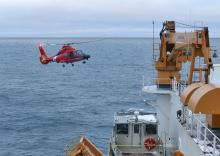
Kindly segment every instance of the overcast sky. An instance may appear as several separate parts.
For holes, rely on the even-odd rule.
[[[220,37],[220,0],[160,0],[0,0],[0,37],[152,37],[152,21],[155,20],[155,32],[159,32],[162,22],[166,20],[175,20],[184,23],[209,26],[211,37]]]

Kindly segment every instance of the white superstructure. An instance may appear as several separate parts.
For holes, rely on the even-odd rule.
[[[220,156],[220,140],[218,136],[220,136],[220,129],[215,129],[209,128],[207,122],[205,114],[197,113],[199,114],[192,113],[192,111],[185,106],[180,100],[180,96],[186,86],[177,83],[174,78],[171,82],[170,88],[159,88],[157,84],[153,85],[143,85],[143,92],[157,94],[157,100],[153,103],[152,103],[155,107],[157,111],[157,115],[159,123],[158,128],[158,134],[161,139],[166,146],[167,150],[167,155],[172,155],[174,150],[178,149],[186,156]],[[220,72],[220,65],[213,65],[213,69],[210,79],[210,83],[215,83],[219,82]],[[220,94],[219,97],[220,100]]]

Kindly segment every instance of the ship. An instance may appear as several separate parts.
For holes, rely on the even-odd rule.
[[[178,150],[185,156],[220,156],[220,106],[219,102],[220,98],[220,83],[219,79],[220,69],[220,64],[213,64],[212,51],[209,38],[209,32],[208,27],[196,27],[193,32],[176,32],[176,21],[164,21],[160,36],[161,41],[158,53],[154,51],[154,62],[157,73],[153,84],[149,84],[149,79],[143,82],[143,92],[157,95],[156,101],[152,103],[157,109],[158,119],[160,123],[158,128],[158,132],[163,144],[166,144],[166,155],[174,155],[174,151]],[[182,70],[184,66],[186,69]]]
[[[213,64],[213,51],[216,52],[211,47],[209,37],[209,31],[208,27],[203,27],[193,26],[194,30],[181,32],[177,31],[177,25],[181,25],[185,27],[192,27],[189,25],[173,21],[164,21],[159,35],[160,39],[160,43],[156,44],[153,38],[153,62],[156,72],[155,79],[150,76],[144,77],[143,82],[142,90],[144,94],[155,94],[157,99],[149,104],[155,107],[156,113],[148,113],[138,109],[134,109],[123,112],[117,112],[114,117],[114,122],[110,144],[109,155],[112,156],[198,156],[220,156],[220,81],[219,77],[220,73],[220,64]],[[81,141],[81,146],[77,145],[66,151],[73,151],[78,147],[84,147],[78,149],[78,155],[73,152],[70,156],[86,155],[87,156],[104,156],[93,144],[85,144]]]

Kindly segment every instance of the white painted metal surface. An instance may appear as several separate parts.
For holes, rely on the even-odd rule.
[[[124,112],[119,112],[115,113],[114,118],[114,126],[111,141],[111,148],[114,154],[118,156],[125,155],[135,156],[137,155],[144,156],[148,155],[155,156],[163,156],[163,147],[161,146],[160,139],[158,136],[158,120],[156,114],[157,113],[145,112],[144,110],[140,109],[129,109],[128,111]],[[154,140],[155,140],[155,144],[153,145],[154,147],[150,150],[146,148],[145,141],[150,138]]]
[[[143,81],[143,86],[142,90],[147,93],[153,93],[158,95],[156,102],[152,105],[156,106],[157,111],[157,115],[159,123],[158,132],[159,137],[162,139],[165,148],[180,149],[184,154],[184,156],[193,156],[191,155],[200,156],[204,155],[207,156],[220,156],[220,139],[210,130],[206,124],[204,119],[204,115],[200,114],[192,114],[188,109],[187,112],[185,107],[184,109],[182,103],[181,105],[179,94],[180,96],[186,86],[187,85],[177,83],[174,78],[171,82],[170,87],[165,90],[158,87],[158,84],[152,85],[146,85],[145,81]],[[220,65],[214,65],[215,72],[211,74],[210,79],[211,83],[220,84],[220,78],[219,80],[220,72]],[[177,113],[178,109],[184,112],[181,119],[177,117]],[[171,155],[171,153],[167,153],[167,155]]]
[[[197,143],[199,147],[205,154],[220,155],[220,140],[208,127],[205,120],[205,115],[201,114],[193,114],[189,109],[185,108],[184,110],[183,116],[180,120],[180,122],[182,125],[186,130],[187,131],[189,136]]]
[[[210,79],[210,83],[212,83],[220,85],[220,64],[214,64],[213,66],[213,70],[211,70]]]

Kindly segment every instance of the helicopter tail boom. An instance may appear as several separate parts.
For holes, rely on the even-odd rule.
[[[43,48],[43,46],[44,45],[40,44],[38,46],[41,56],[40,55],[40,60],[41,64],[47,64],[51,61],[50,60],[45,51]]]

